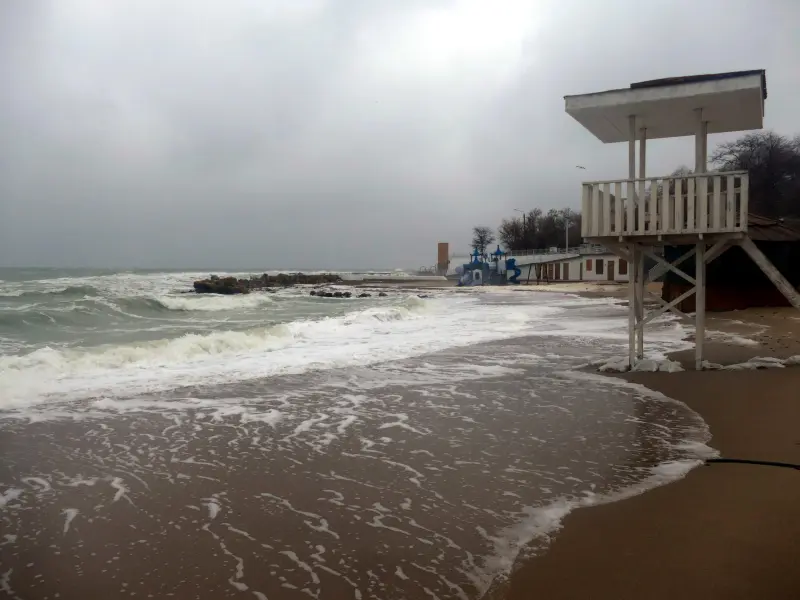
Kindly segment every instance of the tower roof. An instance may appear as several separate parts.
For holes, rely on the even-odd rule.
[[[708,133],[720,133],[763,128],[764,102],[767,96],[765,69],[711,74],[673,77],[634,83],[628,88],[565,97],[566,112],[604,143],[624,142],[629,140],[629,116],[636,116],[636,129],[646,128],[647,139],[667,138],[694,135],[697,129],[697,109],[702,109],[703,120],[708,121]]]

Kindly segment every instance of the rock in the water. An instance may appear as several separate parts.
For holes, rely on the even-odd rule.
[[[371,294],[367,293],[362,293],[358,295],[358,298],[370,298],[372,297]]]
[[[243,283],[243,280],[238,280],[234,277],[230,277],[220,278],[216,276],[212,276],[208,279],[194,282],[194,290],[198,293],[210,293],[227,295],[242,294],[246,294],[250,291],[246,284]]]
[[[283,273],[271,276],[266,273],[260,276],[252,276],[248,279],[231,277],[221,278],[215,274],[206,279],[194,281],[194,291],[198,293],[233,294],[245,294],[255,290],[273,291],[272,287],[284,287],[293,286],[298,284],[305,285],[334,284],[342,281],[339,275],[326,273],[309,275],[301,273]]]
[[[309,294],[311,296],[315,296],[317,295],[317,291],[315,290],[311,290]]]
[[[381,292],[377,295],[380,297],[384,297],[388,296],[388,294],[384,292]]]

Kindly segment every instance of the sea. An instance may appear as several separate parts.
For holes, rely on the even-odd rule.
[[[508,288],[359,287],[352,298],[319,298],[306,285],[236,296],[194,295],[191,283],[208,272],[0,269],[0,589],[13,598],[131,597],[376,599],[500,597],[513,568],[545,551],[567,513],[582,506],[617,500],[679,478],[711,454],[706,425],[690,408],[643,387],[596,371],[627,353],[627,308],[617,299]],[[654,322],[646,341],[654,364],[685,344],[683,327],[667,315]]]

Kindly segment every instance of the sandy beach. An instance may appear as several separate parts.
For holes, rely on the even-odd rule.
[[[557,369],[570,361],[561,355],[546,363],[528,353],[533,346],[553,355],[565,345],[557,339],[520,338],[379,366],[317,375],[313,392],[303,376],[272,378],[273,395],[263,381],[184,391],[159,398],[91,402],[67,409],[62,419],[47,419],[47,412],[2,426],[0,481],[12,482],[0,520],[5,543],[0,548],[5,588],[13,599],[154,597],[291,599],[311,596],[328,599],[478,598],[542,537],[565,507],[559,499],[579,495],[590,489],[601,495],[639,482],[654,464],[692,455],[678,448],[698,427],[691,414],[670,403],[650,402],[600,377],[591,390]],[[572,350],[591,357],[590,347]]]
[[[0,429],[0,589],[9,597],[27,600],[142,597],[354,600],[516,598],[796,598],[798,580],[793,568],[800,531],[794,513],[800,494],[798,473],[786,469],[722,464],[698,468],[671,485],[706,453],[709,425],[712,445],[726,457],[800,462],[796,392],[800,369],[631,374],[615,378],[593,373],[586,363],[625,354],[625,298],[621,286],[569,286],[543,289],[436,290],[400,297],[325,320],[299,322],[297,333],[324,326],[277,345],[267,336],[269,355],[254,334],[221,332],[226,346],[198,362],[174,357],[182,340],[154,347],[167,368],[149,369],[129,358],[104,370],[83,371],[88,354],[49,381],[10,379],[24,399],[36,389],[52,395],[6,407]],[[708,359],[722,367],[765,356],[799,355],[800,320],[788,310],[762,310],[710,316]],[[652,325],[653,347],[682,348],[684,331],[666,319]],[[236,313],[217,299],[197,298],[242,319],[261,314],[244,299],[248,312]],[[160,301],[189,312],[183,296]],[[678,351],[670,358],[692,364],[692,351]],[[623,495],[628,499],[589,508],[578,507]],[[300,292],[284,302],[313,302]]]
[[[548,551],[520,568],[511,579],[507,599],[677,599],[787,599],[800,597],[800,574],[796,567],[800,549],[800,472],[792,469],[734,464],[715,464],[698,468],[680,481],[619,502],[579,510],[567,516]],[[685,403],[705,419],[713,435],[710,443],[722,457],[800,463],[800,367],[759,370],[628,374],[623,377]],[[707,359],[723,365],[739,364],[757,356],[785,357],[800,354],[800,320],[793,309],[754,309],[712,315],[708,322],[714,341],[707,345]],[[691,350],[675,353],[673,358],[690,364],[693,355]]]

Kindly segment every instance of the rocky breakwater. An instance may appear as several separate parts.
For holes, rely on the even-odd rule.
[[[349,298],[353,297],[353,293],[348,291],[313,290],[311,290],[309,294],[311,296],[330,298]],[[371,298],[373,294],[364,292],[366,293],[361,293],[356,296],[358,298]],[[376,295],[383,298],[387,296],[386,292],[381,292]]]
[[[205,279],[195,281],[193,285],[195,293],[206,293],[227,295],[242,294],[247,294],[253,291],[269,291],[274,288],[290,287],[296,285],[321,285],[342,283],[340,275],[326,273],[320,274],[286,273],[275,275],[252,276],[248,278],[224,277],[213,275]]]

